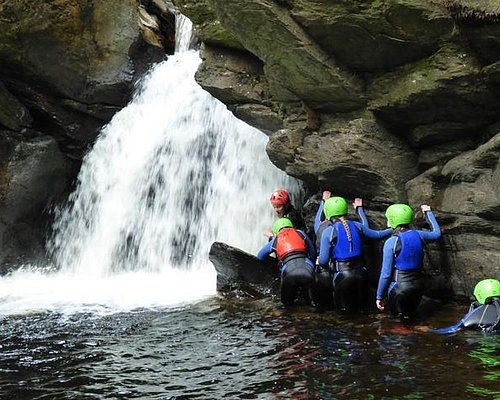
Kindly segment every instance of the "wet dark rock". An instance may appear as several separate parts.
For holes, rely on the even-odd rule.
[[[279,289],[280,279],[279,270],[275,259],[269,259],[264,262],[259,261],[255,256],[221,242],[214,242],[210,248],[209,257],[217,272],[217,288],[218,292],[226,296],[236,296],[258,298],[275,295]]]
[[[404,201],[418,209],[420,204],[430,204],[442,228],[443,236],[439,243],[428,247],[426,266],[430,271],[428,286],[433,293],[469,295],[475,282],[485,277],[498,276],[500,201],[496,137],[500,120],[500,44],[498,32],[500,9],[495,2],[452,0],[440,2],[397,0],[393,1],[346,2],[289,0],[285,2],[265,0],[227,2],[208,0],[202,3],[182,0],[187,12],[195,3],[210,10],[210,23],[220,26],[235,37],[245,50],[239,52],[243,59],[259,58],[263,68],[253,71],[245,67],[238,70],[238,60],[232,59],[226,72],[232,77],[218,80],[216,75],[225,71],[218,58],[226,53],[221,41],[204,61],[198,78],[201,86],[218,87],[212,93],[228,104],[232,111],[271,136],[266,150],[273,163],[289,174],[303,181],[309,196],[318,197],[324,189],[351,199],[360,195],[365,199],[368,213],[383,225],[383,211],[390,203]],[[262,95],[234,101],[234,88],[250,81],[262,83]],[[312,224],[315,210],[306,209],[306,219]],[[243,107],[251,108],[250,113],[240,114]],[[261,109],[264,118],[257,118]]]
[[[432,271],[433,291],[469,296],[475,282],[487,276],[498,277],[500,204],[498,135],[500,124],[500,74],[499,5],[492,1],[448,0],[441,2],[422,0],[371,1],[239,0],[174,0],[176,7],[193,21],[204,60],[196,77],[201,86],[224,103],[238,117],[265,132],[270,138],[266,151],[275,165],[304,182],[308,199],[326,189],[350,199],[361,195],[366,201],[367,211],[378,226],[383,225],[383,210],[392,202],[407,201],[416,209],[422,203],[431,204],[444,233],[440,243],[428,247],[426,266]],[[129,100],[133,84],[151,65],[172,51],[175,29],[170,1],[154,0],[111,2],[50,2],[0,1],[0,211],[3,239],[23,224],[33,225],[61,190],[59,181],[71,182],[87,149],[91,146],[100,128]],[[34,181],[49,164],[47,188],[9,185],[13,176],[24,176],[26,182]],[[45,162],[37,153],[48,135],[56,141],[45,148]],[[22,149],[34,153],[13,164]],[[242,254],[237,257],[226,262],[244,265]],[[32,190],[40,192],[40,199],[31,204]],[[311,225],[315,210],[307,210],[306,217]],[[216,259],[222,259],[221,250],[214,246]],[[70,160],[71,173],[61,166]],[[56,146],[66,162],[58,161]],[[18,206],[12,200],[19,196]]]
[[[128,0],[117,3],[76,1],[50,2],[0,1],[0,266],[17,265],[26,261],[43,258],[46,227],[49,219],[48,212],[61,195],[69,191],[78,171],[81,160],[102,128],[129,100],[135,83],[153,63],[163,60],[167,51],[173,52],[174,18],[167,4],[161,1],[142,1],[142,6],[135,0]]]
[[[45,227],[50,204],[57,200],[67,186],[68,174],[67,163],[53,138],[48,136],[41,136],[28,141],[18,137],[11,137],[7,140],[0,140],[0,148],[7,149],[0,154],[4,157],[0,163],[0,265],[9,266],[42,259]]]

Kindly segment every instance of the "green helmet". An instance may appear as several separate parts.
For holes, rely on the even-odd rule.
[[[391,228],[395,229],[397,226],[409,224],[413,221],[414,213],[412,209],[409,205],[405,204],[393,204],[387,208],[385,215]]]
[[[291,220],[287,218],[278,218],[280,219],[276,220],[273,226],[273,234],[275,235],[282,229],[286,227],[293,227],[293,224]]]
[[[495,279],[485,279],[476,284],[475,288],[473,293],[477,300],[481,304],[485,304],[489,298],[493,297],[500,296],[500,282]]]
[[[324,208],[324,212],[326,219],[330,220],[333,217],[338,216],[342,216],[347,214],[348,205],[345,199],[341,197],[330,197],[325,201]]]

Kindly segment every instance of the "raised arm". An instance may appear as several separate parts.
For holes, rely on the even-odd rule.
[[[314,227],[314,232],[317,233],[320,225],[322,221],[324,204],[325,200],[326,200],[331,196],[331,192],[327,191],[323,191],[322,198],[319,205],[315,218]]]
[[[363,225],[369,226],[369,223],[363,208],[362,199],[360,198],[355,198],[353,203],[352,204]]]
[[[328,226],[323,232],[321,236],[320,252],[318,258],[318,263],[323,267],[328,267],[330,259],[330,253],[331,239],[333,228],[333,226]]]
[[[320,226],[321,225],[324,206],[324,202],[325,201],[321,200],[315,217],[314,226],[314,231],[317,235],[318,230]]]
[[[421,209],[424,214],[427,221],[431,227],[431,231],[417,230],[421,238],[428,241],[437,240],[441,235],[441,231],[438,223],[432,211],[431,210],[430,206],[426,205],[421,205]]]
[[[363,207],[361,198],[354,198],[353,206],[362,223],[356,223],[361,232],[367,237],[373,239],[383,239],[388,237],[393,233],[392,228],[389,228],[381,230],[377,230],[371,229]]]
[[[354,222],[363,235],[371,239],[384,239],[390,236],[393,232],[392,228],[387,228],[383,230],[376,230],[372,229],[367,226],[355,221],[356,222]]]

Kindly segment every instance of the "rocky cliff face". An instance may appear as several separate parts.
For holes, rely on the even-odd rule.
[[[426,266],[440,289],[447,288],[466,296],[481,277],[499,277],[500,251],[500,146],[500,8],[497,3],[480,1],[382,0],[372,1],[274,0],[174,0],[179,9],[194,21],[203,44],[204,62],[197,74],[199,84],[229,106],[236,116],[265,131],[271,137],[266,152],[279,168],[302,180],[312,193],[325,189],[350,198],[360,196],[365,199],[374,226],[383,227],[382,211],[392,202],[408,202],[416,208],[424,202],[432,206],[443,229],[443,240],[428,247]]]
[[[0,270],[44,255],[43,238],[47,209],[55,199],[68,189],[76,175],[81,159],[103,125],[109,121],[113,114],[127,103],[135,80],[154,62],[161,60],[167,51],[172,51],[174,31],[174,16],[168,11],[166,2],[129,0],[117,2],[98,0],[64,0],[35,2],[23,0],[0,1]]]
[[[443,227],[443,240],[428,247],[426,266],[439,290],[452,289],[455,293],[468,295],[476,281],[484,276],[499,277],[500,249],[500,106],[500,7],[494,1],[458,0],[307,0],[175,0],[175,6],[195,23],[204,61],[196,75],[200,85],[229,106],[236,116],[269,134],[268,156],[280,168],[303,181],[311,195],[326,189],[347,197],[363,196],[374,227],[384,226],[383,211],[392,202],[407,201],[416,208],[423,203],[430,203]],[[173,49],[174,22],[167,0],[129,0],[118,2],[99,0],[65,0],[34,2],[23,0],[0,1],[0,265],[15,264],[43,253],[40,236],[45,208],[71,185],[81,158],[99,130],[128,100],[134,80],[151,64]],[[316,198],[314,194],[307,203],[313,213]],[[371,259],[376,272],[377,257]]]

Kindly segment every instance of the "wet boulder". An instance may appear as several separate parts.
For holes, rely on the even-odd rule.
[[[43,259],[47,217],[50,210],[46,207],[62,194],[67,184],[68,175],[67,164],[54,139],[49,136],[40,136],[27,141],[11,136],[4,136],[0,141],[1,154],[0,167],[0,264],[4,266],[3,271],[10,265],[18,265],[24,262]]]
[[[252,255],[241,250],[221,242],[214,242],[210,248],[209,257],[217,272],[217,291],[226,296],[238,296],[245,297],[260,298],[277,294],[280,283],[280,278],[279,271],[276,260],[270,258],[264,262],[262,262]]]
[[[352,197],[363,197],[378,201],[388,202],[394,199],[406,200],[405,183],[418,174],[416,157],[413,151],[404,141],[388,132],[368,114],[354,118],[340,119],[324,122],[319,132],[307,133],[301,130],[280,130],[272,136],[266,149],[271,160],[279,167],[291,175],[303,180],[313,187],[334,188],[336,194]]]
[[[355,76],[339,67],[331,57],[313,41],[304,29],[292,17],[286,8],[272,1],[260,0],[249,2],[243,0],[231,2],[212,0],[218,19],[239,41],[245,48],[263,61],[265,74],[269,83],[270,97],[276,101],[287,102],[301,100],[315,108],[347,111],[362,107],[365,103],[362,82]]]
[[[430,169],[407,183],[409,198],[413,204],[422,204],[430,201],[442,226],[443,235],[440,262],[440,268],[449,279],[451,284],[456,292],[467,294],[472,292],[474,285],[485,276],[498,277],[500,254],[500,191],[498,183],[500,179],[500,132],[483,145],[454,157],[443,166]]]
[[[451,36],[454,26],[453,20],[447,12],[436,4],[425,0],[368,1],[362,2],[317,0],[313,1],[299,0],[289,0],[290,14],[319,45],[341,65],[359,73],[390,70],[396,67],[422,58],[431,54],[437,50],[442,39]]]

